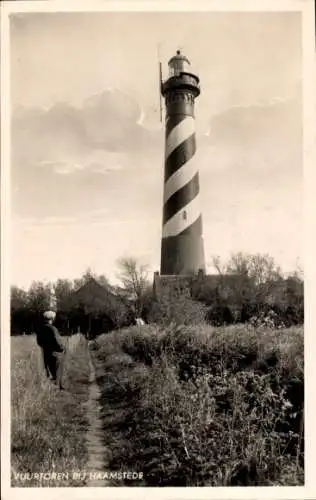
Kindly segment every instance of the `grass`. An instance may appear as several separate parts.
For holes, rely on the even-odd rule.
[[[84,486],[83,482],[73,478],[73,471],[84,470],[87,459],[87,453],[85,439],[85,432],[87,425],[84,404],[88,396],[88,385],[89,369],[87,361],[86,343],[82,337],[70,339],[70,348],[67,357],[65,374],[66,386],[70,391],[61,392],[50,384],[42,375],[39,351],[34,337],[13,337],[11,347],[11,461],[12,475],[11,482],[12,486],[26,486],[30,487],[39,486]],[[31,476],[30,480],[23,479],[25,473],[49,473],[50,476],[35,478]],[[53,473],[60,473],[64,475],[54,477]]]
[[[303,395],[304,390],[303,329],[295,327],[281,330],[248,327],[244,325],[217,328],[207,325],[163,328],[153,325],[135,327],[101,336],[97,340],[98,348],[92,352],[98,364],[98,379],[102,393],[104,432],[104,439],[111,452],[110,469],[143,471],[146,486],[243,486],[304,485]]]

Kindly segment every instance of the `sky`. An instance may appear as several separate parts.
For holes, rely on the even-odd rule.
[[[11,282],[27,288],[33,280],[51,280],[78,277],[88,268],[115,281],[117,274],[117,259],[123,256],[134,256],[149,266],[152,272],[159,270],[162,220],[164,149],[164,127],[159,118],[158,50],[165,78],[168,59],[180,48],[190,60],[201,81],[201,94],[196,101],[196,133],[206,264],[211,271],[212,256],[219,255],[224,263],[234,252],[269,253],[286,273],[302,264],[302,246],[303,214],[301,17],[299,13],[202,12],[198,13],[56,13],[11,15],[11,232]]]

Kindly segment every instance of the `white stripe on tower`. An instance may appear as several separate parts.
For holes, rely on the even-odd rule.
[[[164,203],[177,191],[184,186],[193,178],[197,171],[197,168],[195,164],[195,159],[193,155],[179,170],[178,170],[173,174],[171,176],[166,182],[164,186]]]
[[[195,125],[194,118],[190,116],[187,116],[174,127],[171,131],[167,137],[165,147],[165,158],[167,158],[186,138],[192,135],[195,131]]]
[[[175,236],[191,226],[200,216],[200,211],[198,207],[199,184],[198,173],[194,160],[195,150],[195,122],[193,116],[186,116],[178,121],[178,117],[176,116],[170,120],[166,140],[164,200],[163,237]]]
[[[170,219],[164,224],[162,233],[162,237],[165,238],[177,235],[191,226],[198,219],[201,214],[201,212],[199,196],[196,196],[190,203],[185,206],[179,211]]]

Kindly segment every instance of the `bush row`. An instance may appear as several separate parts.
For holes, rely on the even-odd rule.
[[[304,381],[303,374],[303,334],[300,328],[272,330],[251,327],[237,326],[217,328],[206,325],[180,327],[172,325],[167,328],[153,325],[144,327],[136,327],[99,337],[97,355],[105,370],[101,388],[107,405],[118,405],[116,414],[124,409],[124,418],[121,426],[111,429],[113,444],[112,466],[136,466],[144,472],[147,485],[175,486],[292,485],[303,483],[303,459],[304,453],[303,430]]]

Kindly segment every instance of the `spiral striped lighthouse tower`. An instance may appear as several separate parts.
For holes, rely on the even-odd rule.
[[[169,68],[169,76],[167,80],[161,82],[161,93],[165,100],[166,117],[165,122],[165,157],[164,180],[163,215],[160,275],[182,275],[191,276],[205,270],[204,251],[204,246],[202,234],[202,218],[199,201],[199,177],[198,168],[195,157],[196,147],[194,106],[196,97],[200,94],[199,77],[192,72],[189,60],[178,50],[175,56],[171,58],[168,64]]]

